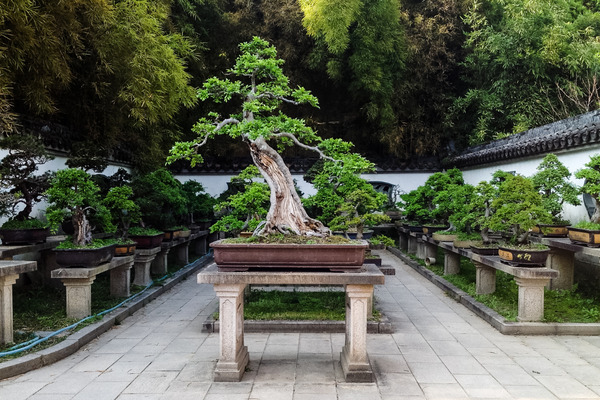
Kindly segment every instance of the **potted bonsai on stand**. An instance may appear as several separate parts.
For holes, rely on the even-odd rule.
[[[214,136],[225,135],[241,140],[247,145],[254,163],[270,187],[270,206],[264,223],[255,235],[262,236],[277,234],[287,237],[291,236],[310,237],[311,241],[328,237],[331,231],[322,223],[307,214],[296,191],[291,174],[278,150],[290,145],[295,145],[315,152],[325,159],[333,160],[332,156],[340,146],[341,141],[333,139],[323,140],[300,119],[290,117],[279,111],[281,104],[299,105],[304,104],[317,105],[317,99],[304,88],[292,88],[281,68],[283,61],[276,58],[276,49],[263,39],[255,37],[252,41],[240,44],[241,54],[228,72],[228,79],[210,78],[197,93],[202,101],[210,99],[217,102],[227,102],[234,98],[242,101],[239,113],[223,117],[213,112],[198,121],[193,129],[198,135],[196,140],[189,142],[179,142],[172,148],[168,163],[182,158],[191,162],[192,166],[203,160],[197,150]],[[260,252],[258,259],[262,266],[271,266],[326,267],[328,260],[314,259],[315,264],[309,264],[308,256],[324,255],[307,244],[300,251],[305,253],[303,257],[291,251],[299,246],[278,244],[279,247],[254,245],[251,251]],[[330,248],[324,254],[337,266],[351,266],[358,269],[362,265],[366,243],[355,245],[345,245],[339,254],[333,255]],[[233,265],[237,262],[248,264],[249,257],[241,256],[241,262],[226,258],[222,252],[226,250],[221,241],[210,243],[215,251],[215,260],[219,267]],[[360,255],[351,261],[347,257],[352,246],[360,250]],[[234,252],[247,251],[247,245],[227,247]],[[273,148],[270,143],[277,143]]]
[[[590,221],[582,221],[573,226],[568,228],[568,235],[572,242],[587,245],[593,247],[600,246],[600,154],[596,154],[591,156],[585,168],[576,171],[575,177],[579,179],[585,179],[584,183],[581,187],[581,192],[589,194],[594,202],[594,212],[590,218]]]
[[[72,266],[81,266],[90,267],[109,261],[114,255],[114,244],[107,244],[107,241],[93,238],[92,233],[93,228],[90,222],[90,215],[95,213],[95,220],[99,221],[105,231],[114,231],[114,226],[111,222],[110,214],[107,208],[103,205],[99,195],[99,188],[91,179],[90,175],[82,170],[70,168],[58,171],[46,193],[48,197],[48,206],[46,213],[52,231],[57,232],[58,228],[65,218],[71,218],[74,232],[71,238],[63,242],[56,247],[56,261],[59,265],[67,267]]]
[[[493,230],[504,231],[509,234],[509,240],[498,248],[501,260],[514,265],[539,266],[544,265],[549,251],[547,246],[529,243],[530,228],[538,224],[548,223],[551,219],[551,215],[542,207],[542,198],[529,179],[520,175],[514,175],[507,174],[504,181],[500,184],[497,197],[493,200],[491,205],[494,210],[493,215],[485,222],[485,226]]]
[[[104,199],[104,203],[109,210],[111,215],[113,224],[117,226],[117,235],[115,251],[115,255],[121,256],[134,255],[136,247],[136,242],[128,237],[128,232],[131,224],[139,222],[141,218],[140,208],[131,198],[133,194],[131,187],[127,186],[118,186],[110,189]]]

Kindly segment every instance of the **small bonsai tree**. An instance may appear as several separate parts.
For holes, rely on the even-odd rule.
[[[585,180],[581,188],[581,192],[589,194],[594,201],[595,210],[590,219],[591,222],[595,224],[600,224],[600,199],[599,201],[600,193],[600,154],[596,154],[591,156],[590,157],[590,161],[584,165],[588,168],[584,168],[576,171],[575,176],[576,178]]]
[[[182,191],[187,201],[188,221],[189,224],[193,224],[196,219],[201,220],[212,220],[214,216],[214,207],[216,204],[216,199],[204,192],[204,187],[200,182],[189,180],[182,185]]]
[[[92,243],[92,227],[89,221],[90,214],[95,212],[95,220],[102,224],[102,228],[106,231],[114,231],[114,225],[112,225],[109,211],[102,203],[99,193],[99,188],[85,171],[77,169],[65,169],[57,172],[49,188],[46,192],[49,204],[46,213],[52,231],[57,233],[59,225],[67,218],[71,218],[74,230],[73,239],[73,246],[84,247]]]
[[[113,224],[117,226],[120,238],[124,240],[128,239],[128,231],[132,223],[138,223],[141,219],[141,214],[139,206],[132,200],[133,192],[132,188],[129,186],[118,186],[110,189],[103,202],[110,212]]]
[[[503,181],[500,183],[497,195],[492,201],[491,206],[494,211],[491,217],[486,221],[484,221],[484,226],[493,230],[510,232],[511,236],[510,243],[517,245],[524,245],[528,243],[529,235],[529,230],[534,226],[541,223],[549,223],[551,220],[551,214],[542,206],[542,198],[538,191],[535,189],[531,180],[520,175],[514,175],[506,174]]]
[[[338,142],[331,140],[323,140],[300,119],[290,117],[279,111],[282,104],[295,105],[306,104],[317,106],[317,99],[302,87],[294,88],[290,87],[288,78],[282,72],[283,61],[276,58],[276,49],[264,40],[256,37],[240,45],[241,53],[233,67],[228,71],[228,79],[210,78],[197,93],[202,101],[210,99],[217,102],[241,101],[239,111],[224,118],[213,112],[198,121],[193,129],[199,135],[195,141],[175,143],[167,162],[172,162],[182,158],[190,161],[192,165],[202,161],[202,156],[196,151],[216,135],[225,135],[242,141],[247,145],[254,163],[268,184],[270,191],[270,206],[265,223],[258,234],[264,235],[282,233],[309,236],[327,236],[331,232],[322,223],[307,214],[295,189],[292,175],[278,151],[291,144],[315,152],[324,158],[331,159],[331,152]]]
[[[474,187],[472,196],[468,202],[464,204],[464,213],[459,213],[460,223],[463,226],[469,226],[473,228],[480,228],[480,233],[483,243],[486,245],[492,242],[489,235],[489,222],[493,212],[492,205],[493,200],[497,197],[498,191],[498,187],[486,181],[481,181],[478,185]]]
[[[165,169],[160,169],[147,174],[135,177],[131,184],[134,194],[133,200],[140,208],[142,215],[142,224],[151,226],[160,229],[169,229],[181,224],[187,215],[187,201],[182,189],[182,184],[177,180],[173,176],[170,172]]]
[[[262,176],[256,167],[252,165],[246,168],[238,175],[231,178],[231,181],[242,187],[239,191],[230,195],[224,200],[215,205],[215,210],[223,215],[211,226],[210,231],[215,232],[222,231],[237,234],[246,230],[255,231],[264,219],[268,211],[270,194],[268,185],[263,182],[258,182],[254,180]]]
[[[0,147],[8,150],[8,154],[0,162],[0,214],[11,217],[9,224],[15,227],[40,227],[44,225],[40,220],[37,226],[32,226],[31,215],[34,205],[45,198],[45,192],[49,186],[52,173],[48,172],[40,175],[35,174],[39,166],[44,164],[53,159],[47,152],[42,142],[38,139],[30,135],[15,135],[3,138],[0,142]]]
[[[531,177],[535,189],[539,191],[542,196],[542,204],[547,211],[552,215],[552,224],[565,224],[569,222],[563,219],[562,214],[564,204],[579,205],[581,203],[578,197],[580,190],[572,183],[568,181],[571,175],[568,169],[558,159],[556,155],[552,154],[547,154],[537,168],[538,172]]]
[[[304,179],[310,179],[317,190],[316,194],[305,200],[304,204],[320,214],[317,218],[335,230],[341,230],[345,232],[356,229],[358,239],[362,238],[365,226],[372,226],[378,223],[389,221],[389,217],[380,213],[387,200],[387,196],[376,191],[372,185],[359,175],[374,171],[374,164],[358,154],[351,152],[351,144],[340,142],[334,156],[338,161],[325,161],[314,166],[311,177]]]

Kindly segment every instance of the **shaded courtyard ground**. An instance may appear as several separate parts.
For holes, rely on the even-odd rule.
[[[219,334],[202,332],[202,325],[218,304],[211,285],[198,285],[193,278],[186,280],[71,356],[52,365],[0,382],[0,399],[179,399],[270,399],[327,400],[340,399],[600,399],[600,336],[504,336],[463,306],[446,296],[442,291],[394,256],[383,251],[383,262],[396,268],[396,276],[386,276],[386,284],[375,288],[377,305],[393,323],[395,329],[393,334],[372,334],[368,336],[368,351],[378,382],[370,384],[345,383],[338,362],[345,334],[289,333],[247,333],[245,337],[250,354],[250,366],[240,383],[214,383],[211,378],[219,352]]]

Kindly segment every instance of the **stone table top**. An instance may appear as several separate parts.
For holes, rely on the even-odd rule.
[[[15,260],[2,260],[0,263],[0,276],[5,276],[19,274],[26,272],[35,271],[37,268],[37,262],[33,261]]]
[[[58,245],[66,237],[62,236],[49,236],[46,240],[46,242],[32,245],[0,245],[0,258],[8,258],[17,255],[25,254],[39,251],[52,249]]]
[[[212,263],[197,275],[197,283],[224,284],[286,284],[307,285],[320,284],[327,285],[368,284],[372,285],[385,283],[385,277],[378,267],[372,264],[365,264],[358,271],[344,272],[332,272],[298,271],[247,271],[241,272],[219,271],[216,264]]]
[[[101,264],[95,267],[89,267],[59,268],[51,271],[51,277],[61,279],[72,279],[91,278],[101,273],[126,264],[134,262],[134,256],[127,256],[125,257],[115,257],[109,262]]]

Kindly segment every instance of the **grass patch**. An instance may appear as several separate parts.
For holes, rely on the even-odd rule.
[[[444,275],[443,270],[444,251],[439,249],[435,260],[442,260],[433,265],[427,267],[424,262],[411,255],[412,259],[467,293],[481,303],[491,308],[510,321],[516,321],[518,310],[518,288],[512,276],[501,271],[496,271],[496,290],[493,294],[481,295],[475,294],[476,284],[476,273],[474,264],[467,258],[461,256],[460,267],[460,273],[455,275]],[[596,323],[600,322],[600,297],[586,296],[576,286],[570,290],[545,290],[544,322]]]
[[[316,320],[323,321],[327,320],[340,321],[345,321],[345,292],[337,291],[304,292],[296,291],[275,291],[252,290],[245,300],[244,315],[245,320]],[[378,321],[382,315],[374,307],[372,320]],[[215,313],[215,319],[218,319],[218,313]]]

